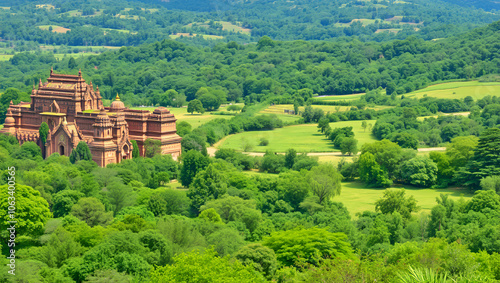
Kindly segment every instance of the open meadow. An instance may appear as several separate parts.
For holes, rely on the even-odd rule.
[[[229,148],[237,150],[241,150],[245,144],[249,144],[253,147],[251,151],[256,152],[264,152],[268,150],[276,152],[284,152],[292,147],[299,152],[329,152],[340,151],[333,148],[332,142],[319,132],[316,124],[304,124],[284,127],[270,131],[260,131],[244,132],[229,136],[217,143],[219,148]],[[358,141],[358,147],[364,144],[376,141],[368,130],[364,131],[361,125],[363,121],[344,121],[342,122],[330,123],[331,129],[352,126],[355,137]],[[266,146],[258,146],[261,138],[269,139],[269,144]],[[374,124],[376,120],[369,120],[368,123]]]
[[[453,99],[462,99],[468,96],[470,96],[476,100],[477,100],[489,95],[500,95],[500,82],[489,82],[469,81],[464,82],[455,82],[443,83],[430,86],[420,90],[415,91],[405,95],[405,97],[420,98],[427,96],[431,97]]]
[[[335,100],[347,100],[358,99],[362,96],[366,94],[364,93],[355,93],[357,94],[339,95],[329,95],[313,97],[314,100],[328,101]]]
[[[343,182],[342,185],[341,195],[333,197],[333,201],[342,202],[354,217],[356,213],[368,210],[373,211],[375,210],[375,202],[383,196],[385,189],[368,188],[364,183],[358,182]],[[420,208],[419,213],[423,212],[430,213],[430,211],[436,204],[436,198],[443,194],[449,195],[450,199],[457,200],[462,197],[465,199],[472,197],[471,193],[465,189],[456,188],[438,189],[422,189],[409,186],[396,185],[392,188],[405,188],[407,196],[408,195],[414,196],[418,203],[417,204]]]

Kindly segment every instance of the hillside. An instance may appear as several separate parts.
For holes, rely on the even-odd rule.
[[[267,0],[247,1],[138,1],[124,1],[112,0],[104,2],[95,0],[53,1],[5,1],[0,1],[0,54],[12,55],[16,52],[41,49],[45,46],[54,46],[55,53],[73,53],[64,51],[65,46],[79,47],[100,46],[135,46],[168,38],[198,46],[213,46],[219,42],[235,41],[242,44],[258,41],[261,36],[268,36],[275,40],[332,40],[340,38],[355,37],[362,41],[387,41],[395,39],[404,39],[410,36],[431,40],[453,36],[500,19],[500,15],[469,7],[465,7],[440,0],[422,0],[400,1],[386,0],[356,1],[352,0],[276,1]]]
[[[466,7],[473,7],[485,10],[485,11],[489,11],[496,10],[496,11],[500,10],[500,2],[493,0],[443,0],[445,1],[454,4]]]
[[[210,87],[222,91],[229,101],[260,101],[271,95],[287,97],[315,94],[323,95],[360,93],[380,87],[387,88],[388,93],[404,94],[424,87],[433,82],[454,79],[471,79],[491,73],[500,73],[497,61],[500,22],[493,24],[453,38],[430,42],[411,37],[405,40],[382,43],[363,43],[355,40],[343,42],[310,42],[302,41],[282,42],[263,37],[258,44],[241,45],[236,43],[220,44],[211,49],[195,47],[169,40],[106,52],[99,56],[88,56],[70,64],[68,56],[57,62],[52,53],[34,54],[23,53],[14,56],[7,62],[0,62],[0,86],[4,89],[11,86],[29,91],[34,81],[47,77],[51,65],[59,72],[75,73],[80,67],[86,78],[99,85],[106,99],[110,99],[117,93],[124,94],[123,98],[133,105],[152,105],[167,89],[173,89],[186,96],[188,101],[193,99],[200,87]]]

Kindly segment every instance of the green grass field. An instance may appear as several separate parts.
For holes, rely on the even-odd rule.
[[[131,32],[130,30],[120,29],[104,28],[102,28],[100,29],[104,31],[104,35],[108,34],[107,33],[107,32],[114,31],[127,34],[137,34],[137,32]]]
[[[96,53],[87,52],[83,53],[68,53],[54,54],[54,57],[58,59],[59,60],[63,59],[66,56],[72,57],[76,59],[77,58],[85,57],[93,55],[97,55],[100,53]]]
[[[354,217],[356,213],[368,210],[373,211],[375,210],[375,202],[382,197],[385,190],[381,189],[368,188],[362,182],[344,182],[342,185],[341,195],[333,197],[333,201],[342,202]],[[418,201],[417,205],[422,209],[417,213],[424,212],[429,213],[432,208],[436,205],[436,197],[439,197],[441,193],[449,195],[451,199],[456,200],[460,199],[462,196],[466,199],[472,197],[471,193],[464,189],[457,189],[453,188],[443,189],[419,189],[407,186],[395,185],[395,188],[406,188],[406,195],[412,195]]]
[[[193,37],[197,36],[197,34],[181,33],[176,33],[168,36],[172,39],[176,39],[182,36],[185,37]],[[225,38],[223,36],[211,35],[199,34],[205,39],[221,39]]]
[[[333,148],[332,142],[328,140],[325,136],[318,131],[316,124],[306,124],[304,125],[297,125],[276,129],[272,131],[259,131],[245,132],[229,136],[222,140],[218,146],[220,148],[229,148],[237,150],[242,150],[244,144],[248,143],[253,146],[252,152],[265,152],[267,149],[275,152],[284,152],[292,147],[299,152],[329,152],[340,151]],[[329,124],[333,129],[352,125],[355,137],[358,141],[358,147],[364,144],[376,141],[369,131],[364,131],[361,126],[362,121],[343,121]],[[260,138],[265,138],[269,140],[268,146],[259,146]],[[366,121],[374,126],[375,120]]]
[[[357,93],[359,94],[340,95],[332,95],[317,97],[313,97],[314,100],[328,101],[335,100],[345,100],[358,99],[362,96],[366,94],[364,93]]]
[[[291,116],[295,115],[285,114],[284,113],[285,110],[294,110],[293,104],[281,104],[279,105],[272,105],[261,111],[258,113],[267,114],[282,114]],[[312,105],[312,109],[317,108],[322,109],[326,113],[330,112],[331,113],[342,112],[349,111],[353,106],[345,106],[323,105]],[[373,107],[367,107],[367,109],[381,110],[393,107],[391,106],[377,106]],[[303,112],[306,108],[303,106],[299,107],[299,112]]]
[[[397,33],[401,31],[403,29],[379,29],[375,31],[375,33],[388,32],[393,33]]]
[[[57,33],[65,33],[71,30],[72,29],[65,28],[61,26],[53,25],[41,25],[37,27],[42,30],[49,30],[50,27],[52,27],[52,32]]]
[[[6,55],[0,54],[0,61],[7,61],[15,55]]]
[[[405,97],[420,98],[424,97],[426,95],[430,97],[442,98],[455,99],[462,99],[468,96],[470,96],[475,99],[480,99],[488,95],[500,95],[500,82],[488,82],[468,81],[466,82],[452,82],[433,85],[428,87],[405,95]]]

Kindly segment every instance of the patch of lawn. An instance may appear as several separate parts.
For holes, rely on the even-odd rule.
[[[430,97],[453,99],[462,99],[468,96],[470,96],[476,100],[480,99],[488,95],[498,95],[500,92],[500,82],[488,82],[470,81],[465,82],[454,82],[444,83],[433,85],[428,87],[405,95],[405,97],[420,98],[424,97],[426,95]]]
[[[314,100],[323,100],[327,101],[332,100],[345,100],[358,99],[362,96],[366,94],[364,93],[360,93],[356,94],[340,95],[333,95],[323,96],[313,97]]]
[[[52,27],[52,32],[57,33],[68,33],[66,32],[71,31],[71,29],[65,28],[61,26],[53,25],[41,25],[37,27],[42,30],[49,30],[50,27]]]
[[[6,55],[0,54],[0,61],[7,61],[15,55]]]
[[[245,132],[229,136],[220,144],[219,148],[231,148],[237,150],[242,150],[244,144],[248,143],[253,146],[251,151],[258,152],[264,152],[268,150],[276,152],[284,152],[292,147],[299,152],[329,152],[340,151],[333,148],[333,143],[317,130],[317,124],[304,124],[284,127],[270,131],[257,131]],[[367,128],[366,132],[361,128],[362,121],[344,121],[342,122],[330,123],[332,129],[341,127],[352,126],[355,137],[358,141],[358,147],[364,144],[376,141]],[[269,140],[269,146],[258,146],[261,138],[265,138]],[[368,123],[375,124],[375,120],[369,120]]]
[[[350,212],[351,216],[355,216],[356,213],[368,210],[371,211],[375,211],[375,202],[383,197],[385,189],[367,188],[363,182],[344,182],[342,185],[341,195],[333,197],[333,201],[342,202]],[[436,198],[443,194],[449,195],[450,199],[457,200],[463,197],[467,199],[473,196],[471,193],[465,189],[454,188],[442,189],[421,189],[408,186],[398,185],[394,185],[394,188],[406,188],[406,194],[413,196],[417,201],[417,205],[421,208],[417,213],[425,212],[430,214],[430,210],[436,205]]]

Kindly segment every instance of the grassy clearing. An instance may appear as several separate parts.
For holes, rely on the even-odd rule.
[[[377,21],[382,24],[382,23],[387,24],[391,24],[391,22],[386,20],[378,19],[354,19],[349,23],[335,23],[334,26],[337,27],[350,27],[353,23],[357,22],[361,22],[363,26],[365,26],[373,24]]]
[[[245,28],[241,26],[242,24],[241,22],[237,22],[234,24],[230,22],[224,21],[215,21],[215,23],[221,24],[223,30],[231,32],[244,34],[246,35],[250,35],[251,33],[251,29]],[[208,21],[204,22],[197,22],[191,23],[185,26],[190,28],[194,26],[209,28],[210,26]]]
[[[62,14],[67,14],[68,16],[75,17],[94,17],[102,15],[103,11],[104,10],[98,10],[92,15],[83,15],[82,11],[78,10],[73,10],[69,11]]]
[[[401,31],[403,29],[379,29],[374,32],[376,33],[388,32],[391,33],[397,33]]]
[[[318,131],[316,124],[307,124],[305,125],[295,125],[269,131],[259,131],[245,132],[229,136],[218,146],[221,148],[231,148],[237,150],[242,150],[244,144],[248,143],[253,146],[252,152],[265,152],[267,149],[275,152],[284,152],[292,147],[299,152],[334,152],[339,150],[333,148],[332,142],[328,140],[325,136]],[[364,144],[376,141],[369,131],[364,131],[361,126],[362,121],[343,121],[329,124],[333,128],[337,128],[341,127],[352,126],[359,147]],[[258,146],[261,138],[265,138],[269,140],[269,146]],[[375,120],[366,121],[374,126]]]
[[[252,34],[251,33],[251,29],[245,28],[241,26],[241,23],[233,24],[229,22],[221,21],[216,22],[222,24],[224,30],[236,33],[240,33],[248,35]]]
[[[259,172],[259,171],[255,169],[251,171],[243,171],[241,172],[250,177],[256,176],[265,177],[276,178],[280,175],[276,174],[273,174],[269,173]]]
[[[63,59],[65,57],[72,57],[76,59],[77,58],[85,57],[93,55],[98,55],[98,53],[84,52],[86,53],[69,53],[53,54],[55,55],[53,56],[59,60]]]
[[[346,159],[346,161],[351,162],[352,162],[354,157],[352,156],[336,156],[338,155],[332,156],[328,156],[322,155],[324,156],[317,156],[318,160],[318,162],[323,163],[332,163],[335,167],[342,159]]]
[[[342,190],[340,195],[333,198],[334,201],[342,202],[354,217],[356,213],[368,210],[373,211],[375,210],[375,202],[382,197],[385,190],[381,189],[367,188],[364,183],[358,182],[346,182],[342,184]],[[449,195],[450,199],[457,200],[463,197],[467,199],[474,195],[464,189],[453,188],[445,189],[419,189],[412,187],[399,185],[394,185],[395,188],[406,188],[406,194],[413,196],[418,202],[418,204],[421,208],[418,213],[423,212],[430,213],[430,210],[437,204],[435,200],[442,194]]]
[[[428,87],[405,95],[406,97],[421,98],[426,95],[430,97],[442,98],[455,99],[462,99],[468,96],[470,96],[476,100],[480,99],[488,95],[498,95],[500,92],[500,82],[489,82],[469,81],[464,82],[452,82],[433,85]]]
[[[345,100],[358,99],[362,96],[366,94],[364,93],[357,93],[359,94],[340,95],[336,95],[320,96],[312,98],[315,100],[327,101],[340,100]]]
[[[41,5],[36,5],[36,8],[40,9],[44,9],[44,8],[48,10],[55,9],[55,6],[53,5],[47,4],[43,4]]]
[[[470,112],[457,112],[455,113],[439,113],[436,115],[429,116],[425,116],[417,117],[417,120],[422,121],[423,121],[427,118],[437,118],[441,116],[450,116],[448,115],[457,116],[465,116],[465,117],[469,116]]]
[[[267,114],[281,114],[290,116],[299,117],[292,115],[288,114],[284,114],[286,110],[294,110],[293,104],[281,104],[279,105],[272,105],[261,111],[258,113]],[[331,113],[342,112],[349,111],[352,106],[344,106],[322,105],[312,105],[313,109],[317,108],[321,109],[326,113],[330,112]],[[391,106],[377,106],[373,107],[367,107],[367,109],[381,110],[393,107]],[[299,112],[303,112],[306,108],[302,106],[299,108]]]
[[[105,28],[101,28],[101,29],[104,33],[105,36],[108,32],[114,31],[128,34],[137,34],[137,32],[132,32],[127,29],[121,29]]]
[[[61,26],[53,25],[41,25],[37,27],[42,30],[49,30],[50,27],[52,27],[52,32],[57,33],[68,33],[66,32],[71,31],[71,29],[65,28]]]
[[[15,55],[4,55],[0,54],[0,61],[7,61]]]
[[[182,36],[183,37],[194,37],[198,35],[199,34],[182,33],[176,33],[168,36],[172,39],[176,39]],[[213,35],[208,35],[200,34],[204,39],[222,39],[225,37],[221,36]]]

